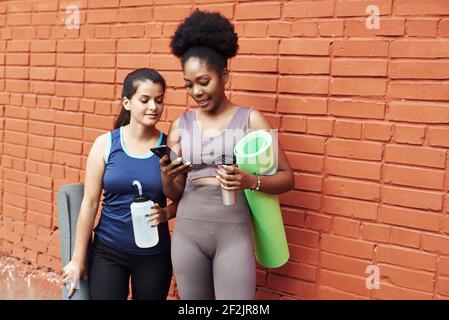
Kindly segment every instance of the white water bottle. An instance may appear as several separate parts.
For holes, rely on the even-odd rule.
[[[158,231],[158,227],[154,227],[151,222],[148,222],[148,215],[154,204],[147,195],[142,195],[142,189],[141,185],[139,181],[135,180],[132,185],[138,188],[139,195],[133,198],[133,202],[130,206],[133,226],[134,236],[136,245],[141,248],[147,248],[155,246],[159,240]]]

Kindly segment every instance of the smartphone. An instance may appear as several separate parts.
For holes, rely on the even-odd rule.
[[[150,148],[150,150],[160,158],[164,157],[165,155],[169,155],[169,163],[170,163],[180,157],[171,149],[166,145],[161,145],[156,147]],[[183,164],[184,162],[182,159],[180,164]]]

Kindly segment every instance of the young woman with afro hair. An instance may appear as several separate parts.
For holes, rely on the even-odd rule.
[[[161,159],[161,175],[165,195],[175,201],[179,201],[171,251],[174,274],[181,299],[255,299],[256,285],[256,270],[251,231],[251,213],[244,194],[243,189],[257,190],[269,194],[281,194],[293,188],[294,178],[286,157],[278,144],[277,173],[271,176],[257,176],[241,170],[231,163],[235,144],[246,134],[254,130],[272,130],[271,126],[262,113],[249,107],[236,105],[225,96],[225,86],[229,77],[228,60],[236,55],[238,48],[238,37],[230,21],[218,13],[197,10],[180,24],[172,38],[170,46],[173,54],[180,58],[186,90],[198,107],[183,114],[172,123],[168,137],[168,145],[183,159],[169,163],[167,156]],[[236,193],[236,205],[223,205],[221,195],[222,188]],[[222,159],[227,161],[228,166],[223,164]]]

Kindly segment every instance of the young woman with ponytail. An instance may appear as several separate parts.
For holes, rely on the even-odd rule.
[[[75,247],[72,259],[63,269],[63,283],[70,284],[69,296],[73,295],[75,285],[79,278],[88,276],[90,299],[127,300],[130,279],[133,299],[166,299],[171,281],[172,269],[170,254],[170,236],[167,221],[175,216],[177,203],[166,206],[166,198],[163,192],[160,174],[159,158],[151,153],[150,148],[166,143],[166,136],[155,127],[163,111],[163,103],[166,84],[164,79],[157,71],[150,69],[137,69],[127,75],[123,83],[122,100],[123,106],[112,131],[101,135],[95,140],[88,156],[84,185],[84,195],[77,223]],[[155,247],[140,249],[135,243],[130,208],[133,198],[137,193],[132,183],[135,179],[140,181],[143,191],[156,204],[148,214],[153,225],[158,226],[159,242]],[[95,234],[87,267],[85,261],[88,244],[91,240],[95,217],[99,207],[102,190],[104,197],[99,223],[94,230]]]

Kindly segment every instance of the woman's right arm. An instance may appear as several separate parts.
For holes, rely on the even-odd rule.
[[[91,240],[93,227],[98,209],[102,190],[102,181],[105,169],[104,155],[109,143],[108,134],[103,134],[96,139],[92,146],[87,160],[84,185],[84,194],[77,222],[76,231],[76,237],[74,251],[72,258],[77,263],[80,268],[84,268],[85,264],[85,260],[88,244]]]
[[[165,195],[173,201],[177,202],[180,200],[185,187],[186,181],[187,173],[192,167],[190,163],[177,166],[175,162],[167,164],[168,156],[164,156],[160,161],[161,171],[161,177],[163,185],[163,191]],[[179,118],[171,123],[167,139],[167,145],[176,153],[182,157],[182,152],[180,144],[180,136],[178,128],[179,124]]]

